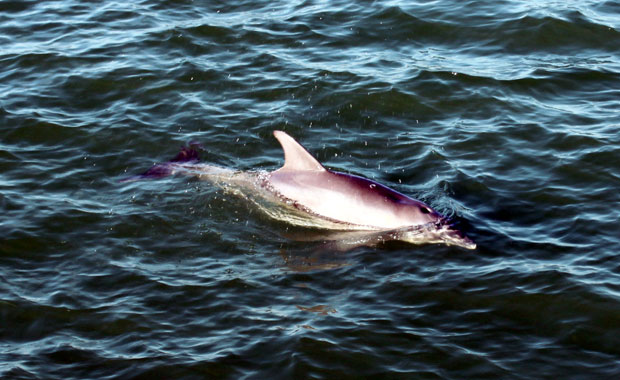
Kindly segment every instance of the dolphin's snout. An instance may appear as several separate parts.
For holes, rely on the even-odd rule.
[[[476,243],[465,235],[464,233],[457,229],[450,227],[445,230],[443,234],[444,240],[447,244],[456,245],[464,248],[473,250],[477,247]]]

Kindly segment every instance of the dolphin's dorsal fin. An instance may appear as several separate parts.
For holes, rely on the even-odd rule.
[[[294,139],[283,131],[276,130],[272,132],[283,148],[285,159],[285,164],[277,171],[325,171],[325,168],[301,145]]]

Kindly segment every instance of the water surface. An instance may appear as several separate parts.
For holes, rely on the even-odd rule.
[[[146,2],[0,1],[0,376],[8,379],[201,378],[351,378],[370,377],[447,379],[616,378],[620,372],[620,232],[618,228],[620,175],[620,7],[616,1],[373,1],[176,1]],[[329,168],[368,177],[421,200],[456,219],[479,246],[475,252],[442,245],[415,246],[393,243],[344,251],[311,239],[311,231],[299,231],[265,217],[243,202],[194,179],[175,177],[154,181],[122,183],[118,180],[173,157],[187,141],[201,141],[207,162],[243,169],[274,169],[283,163],[281,149],[270,133],[279,128],[296,137]]]

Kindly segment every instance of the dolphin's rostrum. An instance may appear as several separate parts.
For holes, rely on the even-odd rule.
[[[411,198],[376,182],[359,176],[332,171],[323,167],[304,147],[283,131],[274,131],[274,135],[282,146],[286,163],[279,169],[271,172],[261,171],[244,172],[198,162],[198,153],[193,146],[184,149],[171,161],[156,165],[141,175],[125,179],[130,181],[145,178],[155,178],[177,173],[196,176],[210,181],[227,190],[250,200],[269,216],[299,226],[336,231],[356,231],[357,236],[365,230],[367,238],[356,240],[369,243],[388,240],[400,240],[416,244],[429,243],[443,243],[475,250],[476,244],[459,231],[452,228],[448,220],[423,202]]]

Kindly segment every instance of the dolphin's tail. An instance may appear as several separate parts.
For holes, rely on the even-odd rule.
[[[148,179],[156,179],[165,177],[173,174],[183,167],[185,165],[190,165],[199,162],[201,145],[191,141],[187,146],[182,147],[179,153],[173,158],[167,162],[156,164],[142,174],[136,175],[126,178],[120,180],[120,182],[127,182]]]

